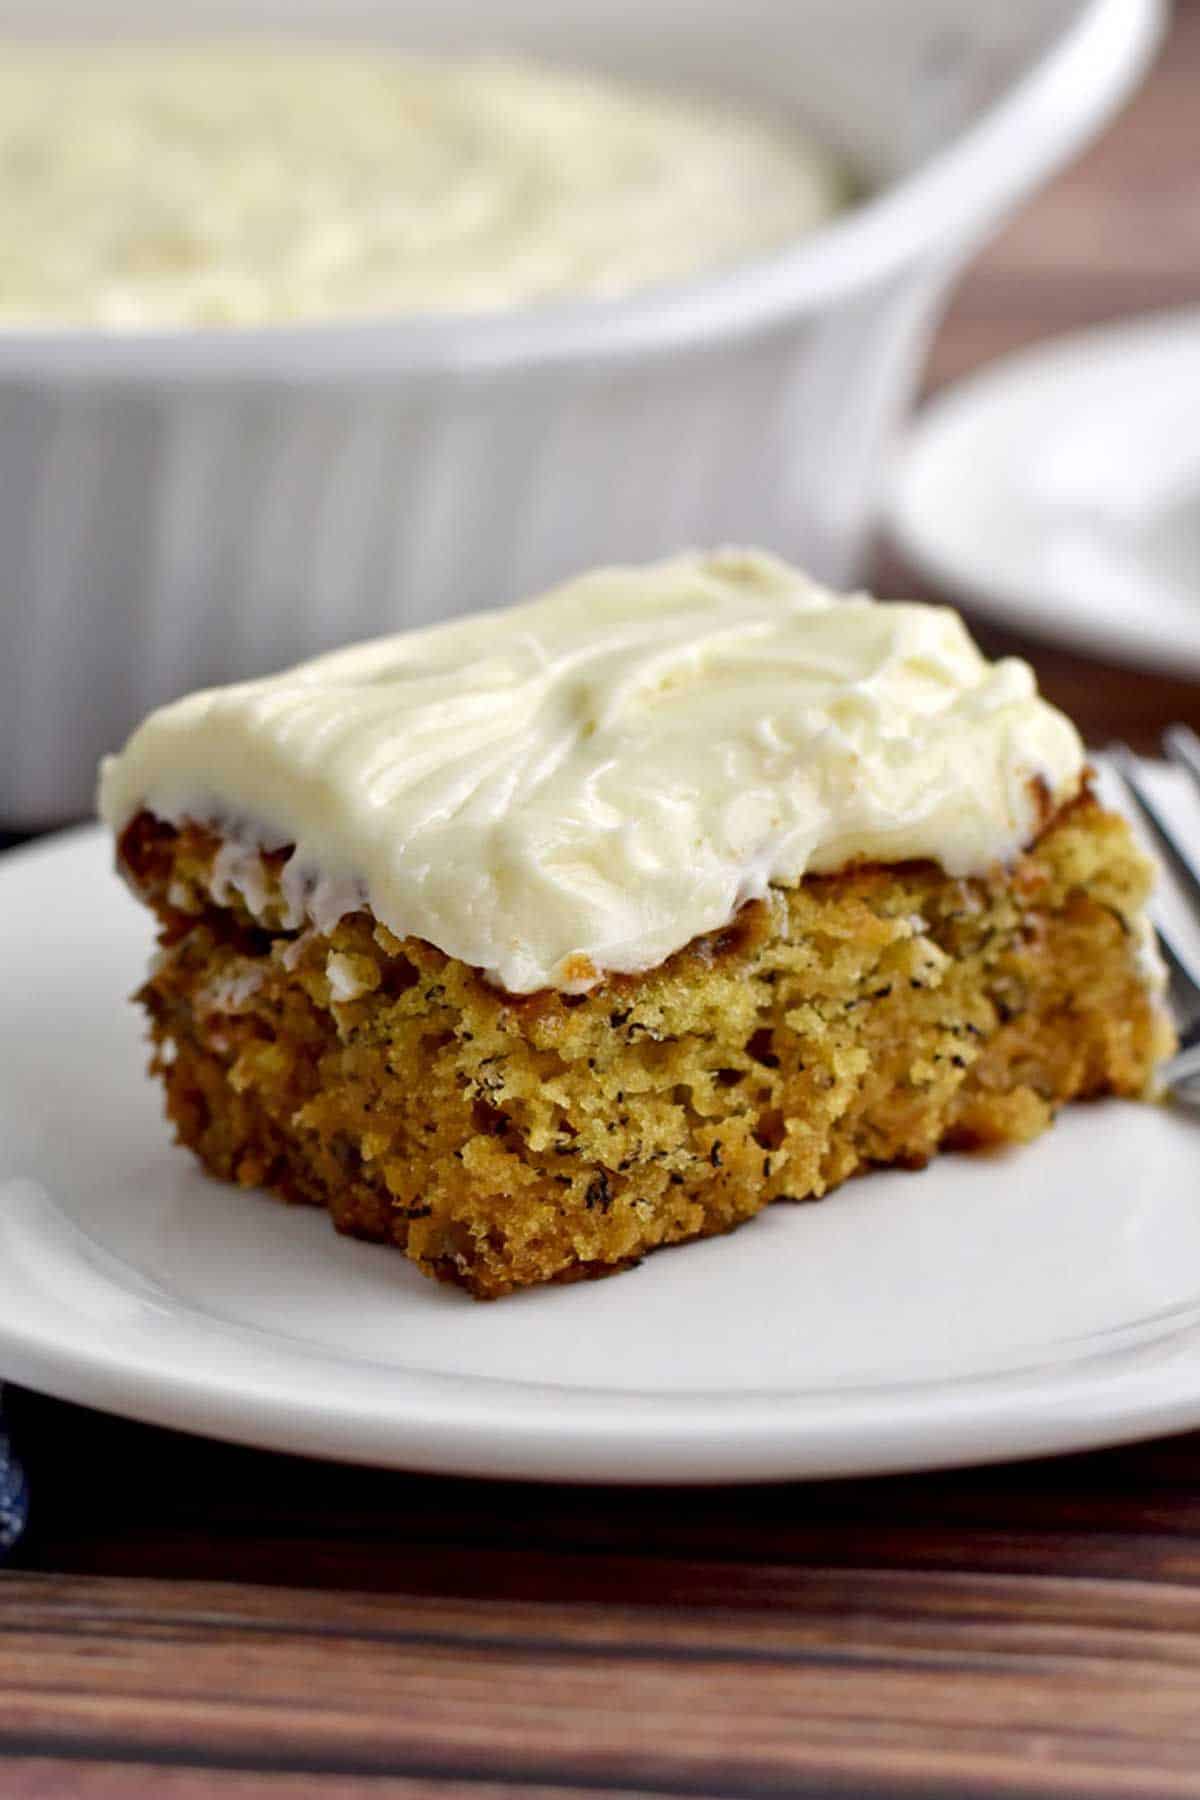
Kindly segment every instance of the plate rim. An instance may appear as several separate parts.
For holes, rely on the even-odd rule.
[[[472,1376],[401,1371],[408,1412],[387,1414],[362,1402],[334,1411],[311,1391],[300,1398],[264,1395],[261,1387],[226,1386],[196,1367],[149,1366],[118,1336],[97,1357],[3,1320],[0,1324],[4,1379],[121,1417],[276,1452],[421,1473],[570,1483],[706,1485],[878,1475],[976,1465],[1119,1444],[1200,1425],[1200,1328],[1194,1325],[1131,1350],[1099,1354],[1045,1374],[996,1376],[890,1394],[887,1432],[880,1431],[878,1395],[771,1396],[751,1406],[735,1391],[715,1407],[709,1396],[600,1396],[584,1390],[549,1389],[557,1404],[537,1410],[542,1389],[504,1380],[471,1408]],[[310,1354],[307,1372],[339,1368],[336,1358]],[[185,1325],[196,1316],[179,1307]]]

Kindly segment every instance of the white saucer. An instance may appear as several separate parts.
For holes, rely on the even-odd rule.
[[[956,385],[924,409],[903,449],[889,501],[888,528],[903,554],[950,595],[1014,627],[1090,653],[1179,675],[1200,677],[1200,312],[1187,310],[1082,333],[1004,359]]]
[[[776,1208],[731,1237],[661,1254],[627,1276],[480,1305],[423,1279],[395,1252],[337,1238],[324,1216],[205,1180],[188,1154],[170,1146],[127,993],[137,984],[149,943],[148,923],[111,874],[109,844],[90,830],[4,857],[0,872],[0,1375],[113,1412],[271,1448],[423,1470],[624,1482],[740,1480],[904,1469],[1098,1445],[1200,1424],[1200,1118],[1115,1102],[1073,1109],[1036,1145],[998,1158],[945,1157],[920,1174],[884,1173],[854,1182],[820,1206]]]

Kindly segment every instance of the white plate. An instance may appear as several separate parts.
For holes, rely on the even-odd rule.
[[[705,1481],[880,1471],[1082,1447],[1200,1424],[1200,1120],[1119,1102],[1074,1109],[1037,1145],[996,1158],[944,1157],[920,1175],[888,1172],[852,1183],[821,1206],[775,1208],[731,1237],[668,1251],[626,1276],[480,1305],[420,1277],[398,1253],[337,1238],[323,1215],[211,1183],[167,1139],[156,1089],[144,1076],[139,1019],[124,997],[140,978],[149,923],[111,875],[107,842],[87,830],[3,858],[0,873],[0,1374],[71,1399],[159,1423],[275,1448],[416,1469],[569,1479]]]
[[[1200,675],[1200,311],[1187,311],[1086,332],[1002,360],[937,397],[921,414],[901,455],[889,503],[889,529],[903,553],[947,591],[1014,627],[1104,656],[1181,675]]]

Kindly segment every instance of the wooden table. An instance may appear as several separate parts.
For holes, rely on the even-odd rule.
[[[580,1490],[443,1481],[345,1469],[206,1444],[17,1393],[10,1406],[33,1486],[34,1522],[15,1571],[0,1578],[0,1787],[6,1796],[451,1796],[610,1794],[1074,1796],[1200,1794],[1200,1435],[1095,1456],[918,1478],[708,1492]],[[1186,5],[1150,87],[1104,143],[1020,218],[965,282],[934,351],[931,380],[938,383],[1005,349],[1075,324],[1200,297],[1196,148],[1200,127],[1200,5]],[[1034,648],[1043,683],[1099,739],[1118,730],[1146,749],[1172,716],[1200,723],[1198,688]],[[918,584],[885,558],[882,577],[892,592]],[[1031,647],[983,630],[990,649]]]

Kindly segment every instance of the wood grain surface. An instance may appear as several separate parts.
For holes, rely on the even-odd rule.
[[[1200,1795],[1200,1435],[1092,1456],[916,1478],[712,1491],[572,1489],[448,1481],[346,1469],[201,1442],[10,1391],[12,1422],[32,1479],[33,1525],[14,1566],[0,1577],[0,1797],[394,1797],[627,1795],[1098,1796]],[[1084,322],[1200,299],[1200,4],[1181,6],[1170,43],[1146,90],[1106,139],[1019,217],[965,280],[933,350],[932,386],[1004,351]],[[1118,731],[1146,749],[1173,716],[1200,724],[1200,688],[1025,644],[980,627],[988,648],[1030,652],[1046,688],[1100,741]],[[885,551],[879,581],[890,592],[923,590]]]
[[[506,1782],[531,1790],[735,1794],[1141,1795],[1200,1792],[1200,1436],[1087,1457],[911,1478],[712,1491],[581,1489],[473,1483],[346,1469],[203,1443],[19,1394],[13,1424],[34,1455],[35,1525],[19,1571],[0,1583],[0,1751],[0,1793],[106,1792],[70,1784],[117,1770],[133,1792],[159,1792],[160,1771],[203,1771],[209,1781],[270,1770],[324,1779],[333,1794],[386,1774],[404,1777],[396,1792],[468,1791]],[[64,1786],[41,1787],[43,1757]]]

